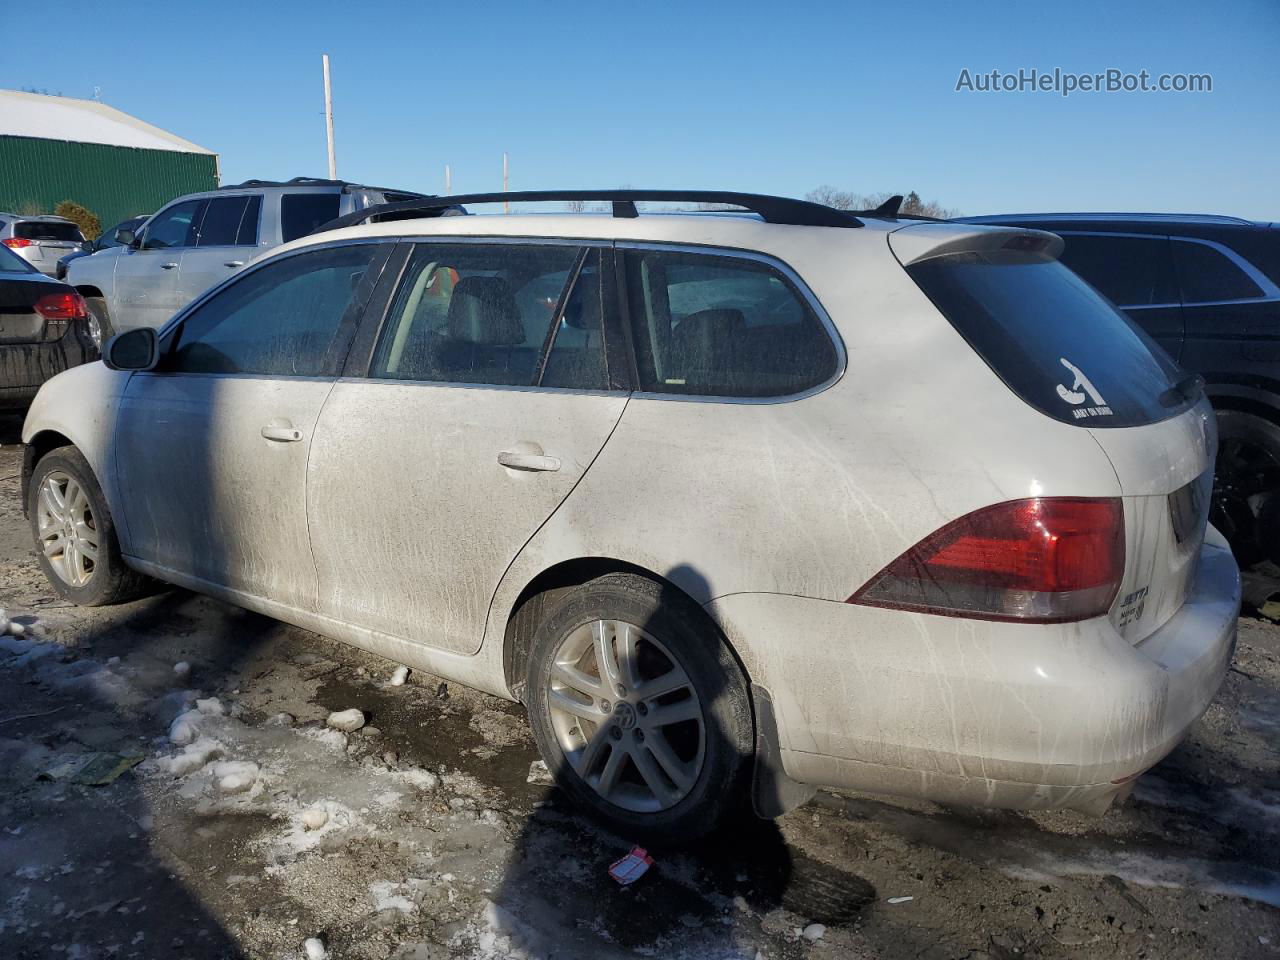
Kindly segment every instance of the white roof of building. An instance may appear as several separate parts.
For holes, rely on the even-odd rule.
[[[205,154],[213,154],[209,150],[97,101],[5,90],[0,90],[0,136],[14,136]]]

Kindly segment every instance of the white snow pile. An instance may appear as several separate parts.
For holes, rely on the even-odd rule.
[[[406,895],[411,892],[409,884],[399,884],[386,881],[377,881],[369,885],[369,891],[374,903],[375,910],[379,912],[392,910],[407,914],[415,912],[418,905]]]
[[[400,686],[405,684],[410,672],[408,667],[401,665],[396,668],[392,674],[388,682],[390,686]]]
[[[365,714],[360,709],[352,708],[346,710],[330,713],[326,722],[330,728],[347,733],[354,732],[362,728],[366,722]]]

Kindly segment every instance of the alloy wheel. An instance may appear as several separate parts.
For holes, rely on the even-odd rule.
[[[636,625],[616,620],[596,620],[571,631],[558,646],[551,669],[547,699],[553,730],[566,759],[578,776],[606,801],[630,812],[653,813],[675,806],[694,789],[702,770],[706,748],[706,728],[701,702],[689,676],[673,653],[659,640]]]
[[[39,488],[37,513],[39,545],[55,574],[69,586],[82,587],[88,583],[97,568],[99,552],[99,533],[87,494],[77,480],[65,472],[53,471],[44,478]]]

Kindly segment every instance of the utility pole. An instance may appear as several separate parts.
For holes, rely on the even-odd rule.
[[[331,87],[329,55],[322,54],[327,139],[328,161],[328,171],[329,179],[337,180],[336,162],[334,143],[334,132]]]
[[[509,167],[508,154],[504,150],[503,157],[503,192],[506,193],[509,189]],[[504,199],[504,214],[509,214],[509,201]]]
[[[446,163],[444,173],[445,195],[450,195],[452,191],[451,188],[451,172],[450,165]]]

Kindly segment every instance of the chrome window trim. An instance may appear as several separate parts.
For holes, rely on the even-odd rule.
[[[743,404],[753,405],[790,403],[805,399],[827,390],[842,378],[847,368],[847,355],[843,341],[829,315],[808,285],[789,264],[775,256],[745,249],[710,245],[645,241],[619,241],[613,243],[618,250],[652,250],[661,252],[672,251],[748,260],[764,264],[782,273],[800,293],[825,329],[836,351],[835,371],[827,380],[797,393],[765,397],[741,397],[730,395],[677,394],[652,391],[635,391],[630,395],[637,399],[679,402]],[[633,343],[628,349],[635,350]]]
[[[1214,249],[1225,256],[1245,273],[1263,292],[1263,296],[1228,300],[1206,301],[1181,301],[1155,304],[1117,305],[1120,310],[1166,309],[1176,307],[1220,306],[1252,303],[1273,302],[1280,299],[1280,289],[1264,274],[1234,250],[1216,241],[1174,234],[1136,233],[1107,231],[1063,230],[1055,232],[1060,236],[1115,237],[1135,239],[1177,241],[1200,244]],[[1171,250],[1171,255],[1175,258],[1173,265],[1175,282],[1179,282],[1177,271],[1176,254]]]

